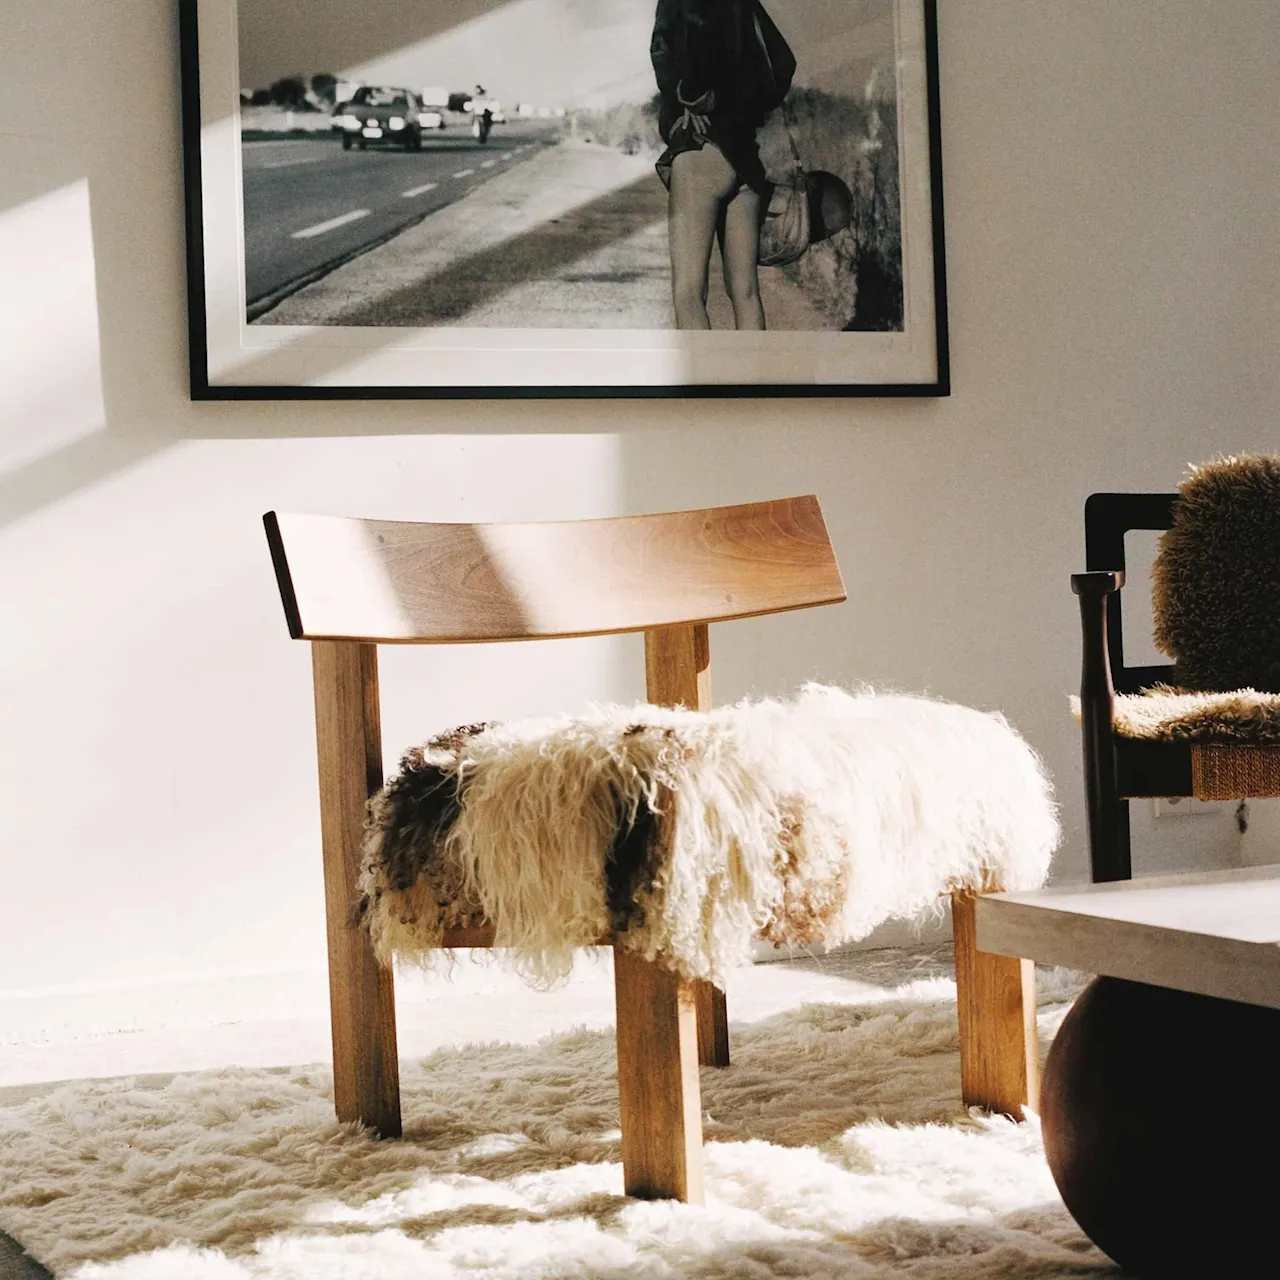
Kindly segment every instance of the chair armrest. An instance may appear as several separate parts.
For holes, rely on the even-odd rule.
[[[1115,697],[1108,637],[1108,615],[1119,603],[1118,593],[1125,578],[1122,570],[1097,570],[1071,576],[1072,588],[1079,598],[1083,642],[1080,700],[1084,773],[1089,835],[1091,876],[1094,882],[1129,878],[1131,872],[1128,842],[1128,814],[1126,800],[1120,795],[1114,731]]]
[[[1125,576],[1123,570],[1096,570],[1071,575],[1071,584],[1074,593],[1083,597],[1105,597],[1120,589],[1124,584]]]
[[[1087,735],[1093,729],[1109,733],[1114,717],[1114,691],[1107,637],[1107,599],[1124,585],[1124,572],[1116,570],[1096,570],[1070,575],[1073,592],[1079,597],[1082,635],[1081,712]]]

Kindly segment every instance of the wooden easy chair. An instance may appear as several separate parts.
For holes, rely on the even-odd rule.
[[[264,519],[290,634],[312,642],[336,1108],[339,1119],[363,1121],[384,1137],[400,1136],[401,1124],[392,970],[380,964],[354,914],[366,802],[383,784],[377,645],[471,643],[644,632],[647,696],[655,704],[710,707],[708,623],[841,602],[846,596],[818,503],[812,496],[756,504],[637,517],[543,524],[429,524],[268,513]],[[625,1189],[628,1195],[702,1200],[699,1065],[728,1066],[729,1050],[724,993],[615,946],[618,1065]],[[974,946],[973,894],[954,894],[963,1092],[966,1102],[1017,1115],[1037,1090],[1032,963],[979,953]],[[489,946],[492,929],[448,930],[445,946]]]

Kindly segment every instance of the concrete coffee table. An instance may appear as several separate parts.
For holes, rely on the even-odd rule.
[[[1280,1009],[1280,864],[1213,872],[1172,875],[1094,885],[1056,886],[1034,892],[983,895],[976,903],[977,946],[984,951],[1231,1000]]]
[[[976,907],[976,946],[985,951],[1079,969],[1099,976],[1082,994],[1061,1024],[1046,1061],[1039,1107],[1046,1157],[1067,1208],[1094,1242],[1132,1275],[1187,1278],[1276,1274],[1274,1219],[1280,1196],[1280,1108],[1275,1104],[1280,1045],[1280,865],[979,897]]]

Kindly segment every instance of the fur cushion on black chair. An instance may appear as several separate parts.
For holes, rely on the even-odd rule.
[[[1152,576],[1156,644],[1174,660],[1178,687],[1194,691],[1225,691],[1245,688],[1280,693],[1280,454],[1224,458],[1195,468],[1180,487],[1173,526],[1162,536]]]

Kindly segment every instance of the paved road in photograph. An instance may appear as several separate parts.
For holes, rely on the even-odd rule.
[[[486,145],[459,131],[425,135],[423,151],[411,152],[385,147],[343,151],[337,136],[273,141],[246,141],[242,147],[247,291],[249,315],[354,254],[451,203],[490,178],[530,158],[560,135],[557,127],[539,122],[495,128]]]

